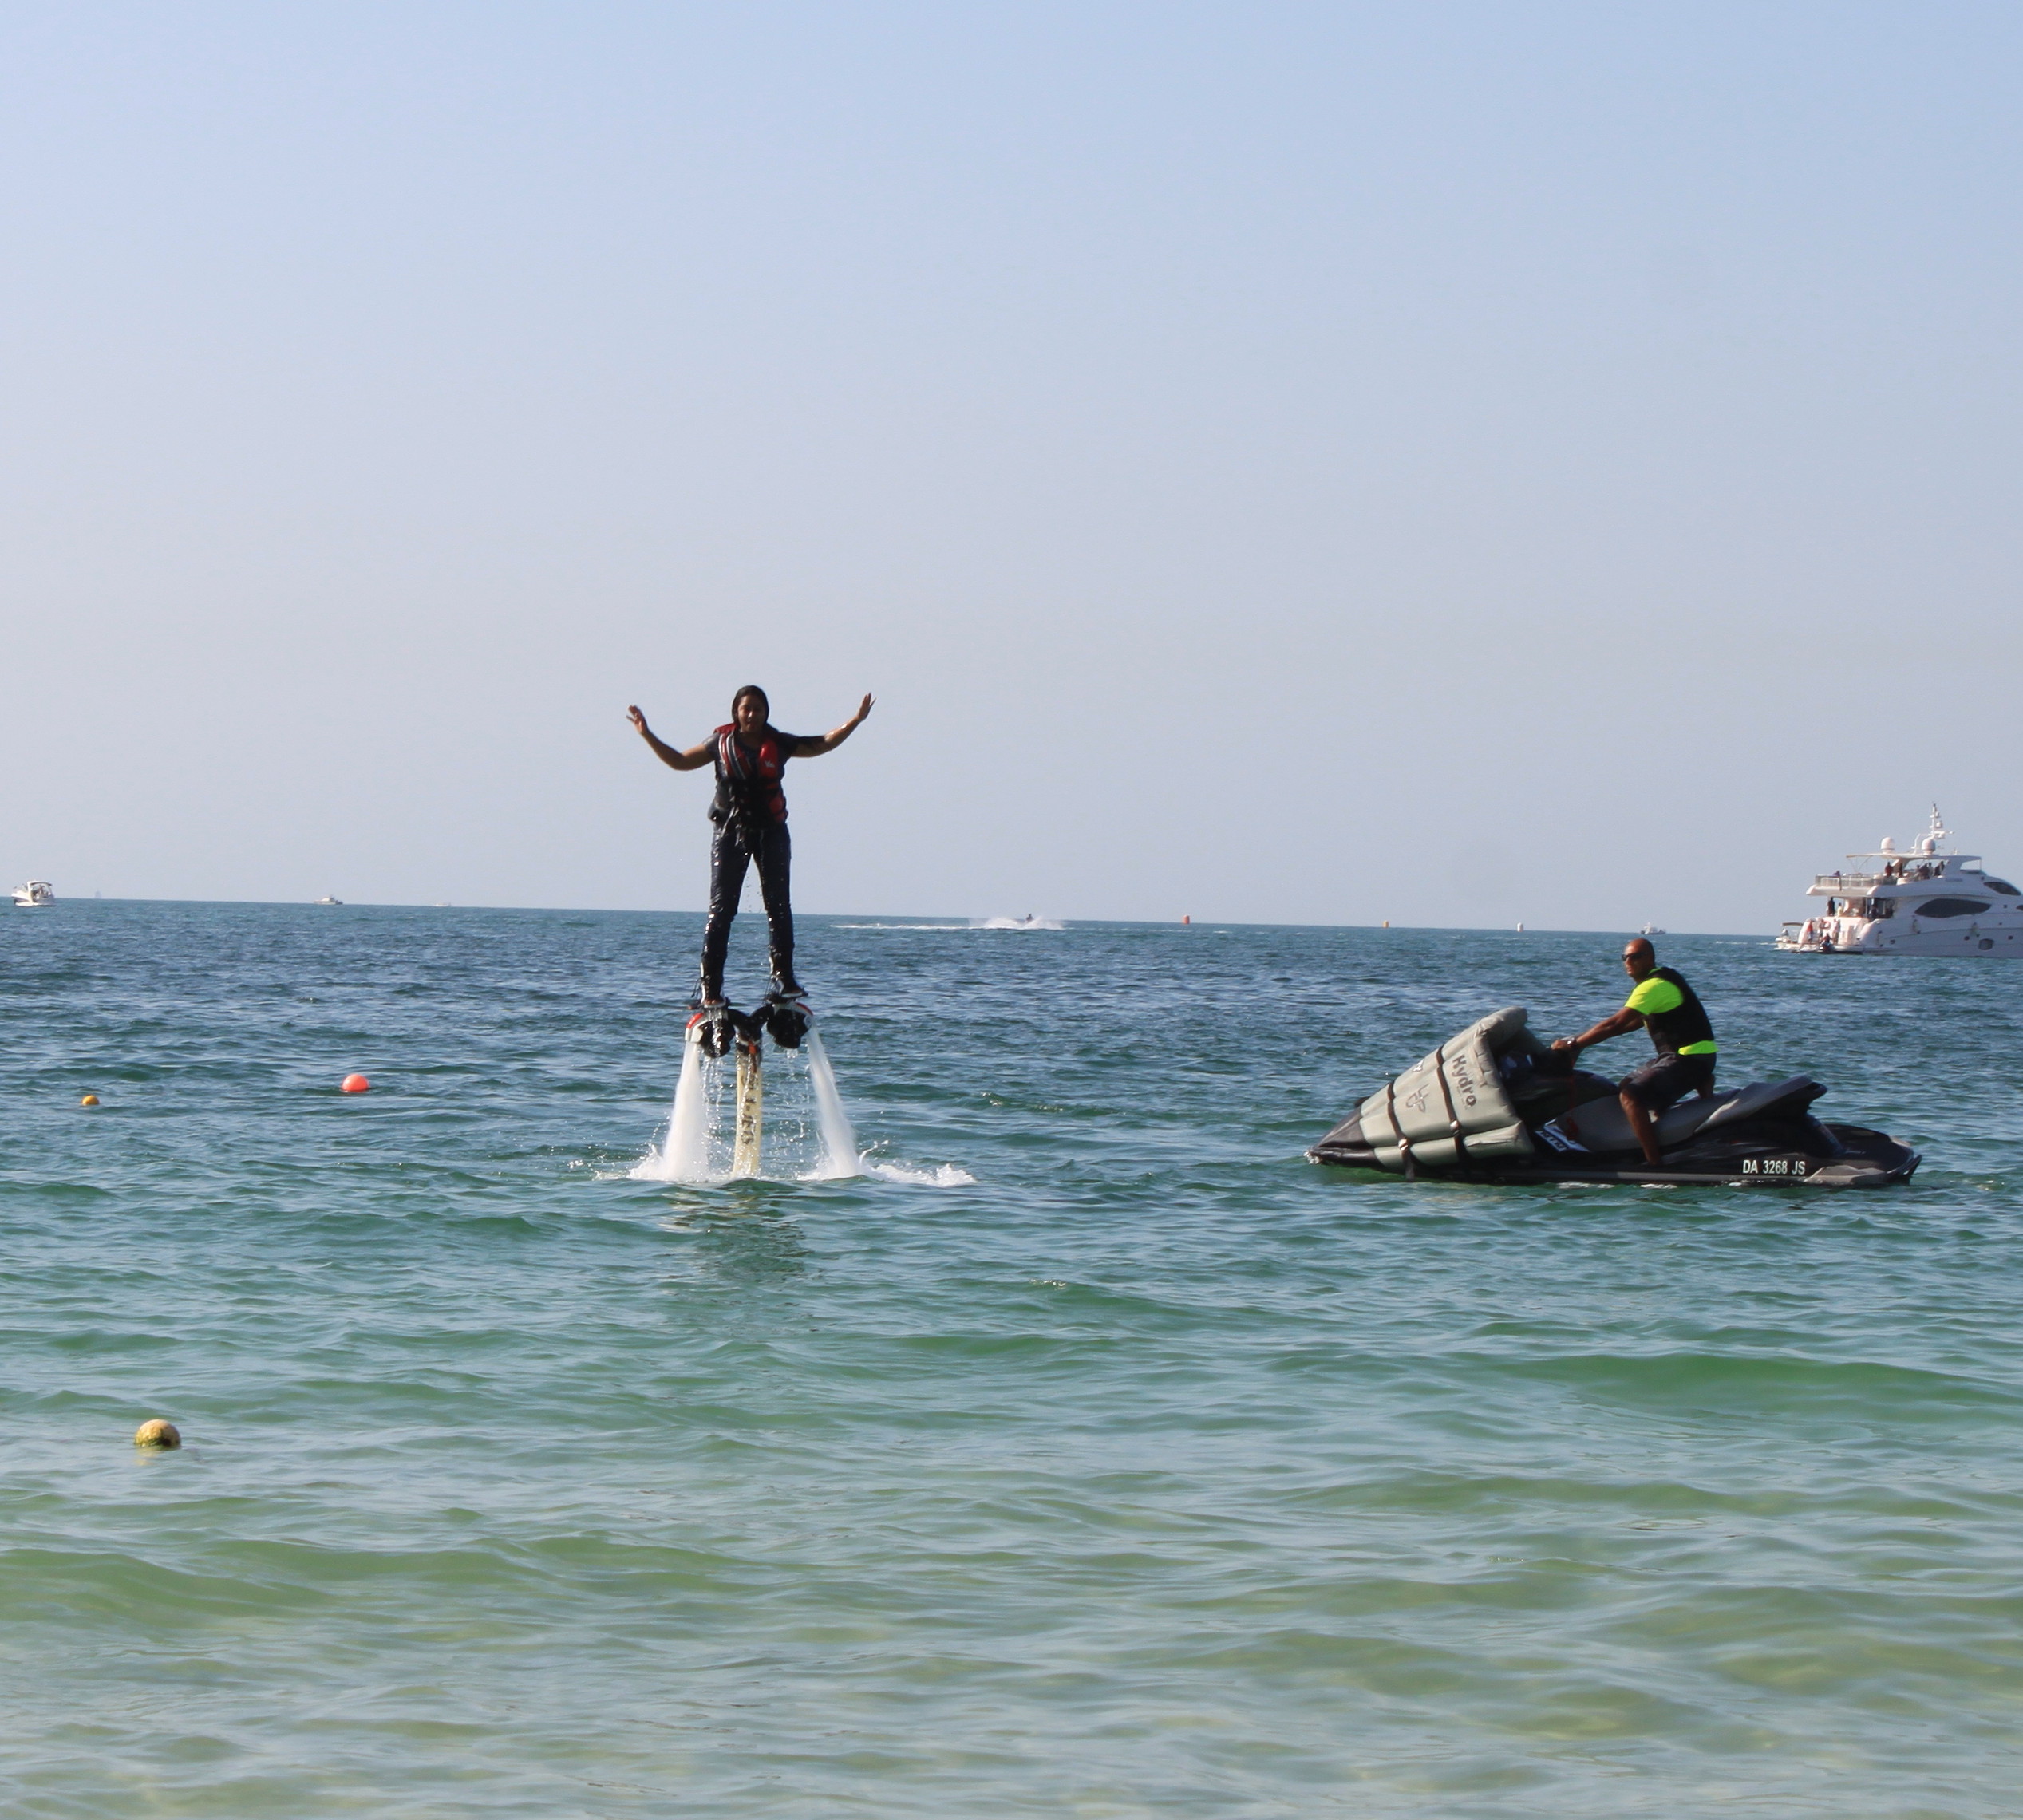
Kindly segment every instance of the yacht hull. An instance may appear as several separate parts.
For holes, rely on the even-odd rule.
[[[1922,931],[1899,934],[1884,926],[1835,938],[1816,936],[1780,938],[1775,945],[1782,952],[1828,957],[1949,957],[1976,959],[2023,959],[2023,919],[1954,932]]]

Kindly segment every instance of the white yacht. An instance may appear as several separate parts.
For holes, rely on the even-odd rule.
[[[1874,851],[1847,855],[1848,860],[1867,863],[1859,870],[1816,875],[1807,894],[1827,899],[1821,914],[1785,923],[1775,946],[1784,951],[1807,953],[2023,957],[2023,894],[2014,883],[1985,873],[1981,857],[1949,850],[1950,835],[1934,804],[1929,831],[1905,854],[1886,835]]]
[[[343,901],[331,895],[326,894],[314,901],[312,907],[329,906],[342,906]]]
[[[44,907],[53,905],[56,900],[52,885],[46,880],[31,880],[12,891],[13,902],[17,907]]]

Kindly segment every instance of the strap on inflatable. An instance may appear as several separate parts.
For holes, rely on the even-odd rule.
[[[1449,1122],[1450,1132],[1455,1148],[1457,1163],[1466,1163],[1468,1158],[1462,1124],[1458,1118],[1449,1082],[1444,1072],[1444,1049],[1436,1049],[1433,1056],[1436,1076],[1440,1085]]]
[[[1400,1151],[1405,1178],[1409,1181],[1416,1180],[1416,1163],[1410,1141],[1405,1135],[1395,1112],[1395,1079],[1385,1083],[1385,1113]]]

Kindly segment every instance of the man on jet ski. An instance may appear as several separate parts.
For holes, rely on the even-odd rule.
[[[1649,1030],[1658,1052],[1654,1059],[1622,1081],[1619,1100],[1647,1163],[1656,1166],[1661,1160],[1653,1119],[1691,1092],[1709,1097],[1713,1092],[1717,1048],[1709,1019],[1689,982],[1673,969],[1658,966],[1651,942],[1639,937],[1626,944],[1622,960],[1634,985],[1622,1008],[1578,1036],[1558,1040],[1553,1050],[1573,1060],[1584,1048],[1603,1042],[1642,1024]]]

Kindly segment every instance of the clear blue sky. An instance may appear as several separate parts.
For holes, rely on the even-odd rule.
[[[1476,924],[1760,929],[1802,910],[1805,876],[1942,803],[1968,843],[2023,871],[2023,806],[2012,783],[2018,689],[2021,12],[2013,6],[13,6],[0,14],[1,871],[115,894],[697,907],[703,898],[705,783],[654,764],[622,718],[637,700],[670,738],[701,737],[748,677],[768,685],[782,725],[821,731],[874,688],[881,707],[848,748],[791,772],[799,900],[807,910]]]

